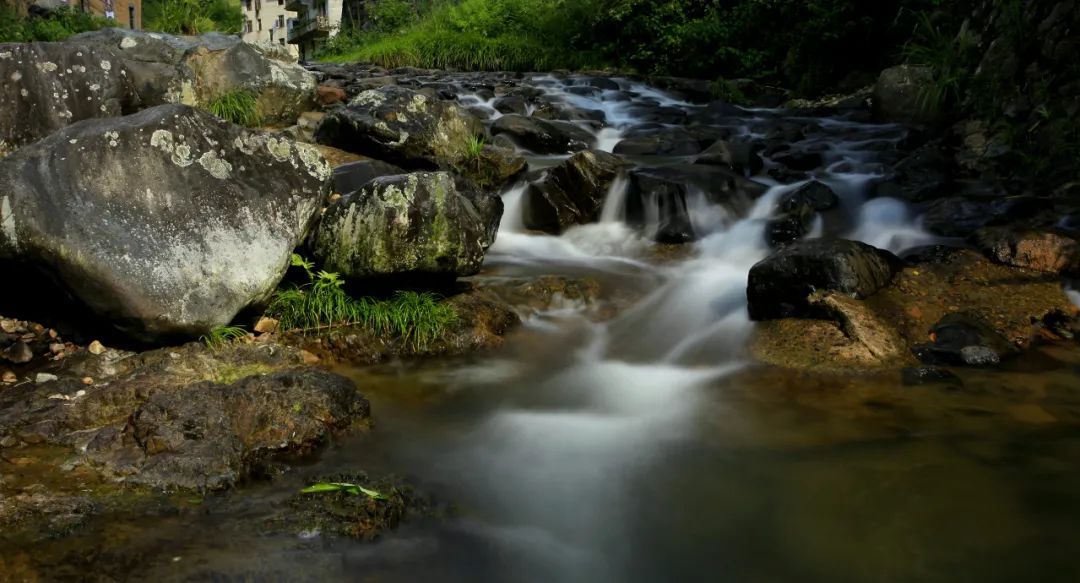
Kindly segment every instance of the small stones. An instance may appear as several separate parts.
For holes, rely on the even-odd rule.
[[[88,377],[83,377],[81,381],[82,381],[83,384],[88,386],[93,385],[95,381],[92,377],[86,376]]]
[[[89,345],[87,349],[91,354],[95,355],[99,355],[103,354],[106,350],[105,346],[98,340],[93,340]]]
[[[25,341],[18,341],[9,346],[0,353],[0,357],[16,364],[24,364],[30,361],[33,357],[33,352],[29,346]]]
[[[59,379],[56,375],[48,373],[37,373],[34,378],[36,384],[41,384],[49,382],[57,381]]]
[[[260,334],[271,334],[277,332],[279,328],[279,321],[275,319],[267,317],[261,317],[254,327],[254,331]]]
[[[18,379],[17,375],[13,372],[9,370],[5,370],[0,376],[0,382],[7,384],[14,384]]]

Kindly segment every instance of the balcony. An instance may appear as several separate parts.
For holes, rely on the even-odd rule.
[[[297,44],[304,40],[320,38],[326,38],[334,28],[328,17],[320,16],[309,19],[297,20],[291,21],[291,25],[288,31],[287,42],[291,44]]]
[[[307,14],[307,9],[311,4],[311,0],[286,0],[285,9],[288,11],[296,12],[298,16],[301,16]]]

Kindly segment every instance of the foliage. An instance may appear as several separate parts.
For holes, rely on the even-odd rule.
[[[934,74],[934,83],[922,89],[919,97],[920,105],[925,111],[939,112],[958,104],[971,85],[980,54],[976,37],[970,30],[967,22],[963,23],[956,35],[951,35],[935,24],[929,14],[921,14],[920,24],[914,38],[903,49],[907,61],[912,64],[932,67]]]
[[[320,493],[330,493],[343,492],[352,495],[358,495],[363,494],[374,500],[386,500],[387,496],[375,490],[369,489],[352,483],[336,482],[318,482],[301,490],[301,493],[307,494]]]
[[[240,33],[243,27],[244,17],[238,0],[147,0],[143,5],[144,11],[143,24],[146,29],[172,34],[187,35],[196,35],[214,31],[230,34]]]
[[[485,138],[481,136],[470,136],[466,142],[465,147],[465,154],[467,159],[472,160],[478,159],[482,154],[485,143]]]
[[[417,21],[418,15],[412,2],[405,0],[380,0],[371,7],[369,15],[374,30],[381,33],[393,33],[398,32]]]
[[[250,91],[238,90],[220,95],[209,103],[208,110],[216,116],[232,123],[248,127],[257,127],[261,122],[261,118],[256,97]]]
[[[220,326],[213,329],[207,334],[199,339],[209,348],[213,350],[218,350],[242,338],[247,337],[248,333],[244,328],[237,326]]]
[[[115,21],[86,13],[66,6],[57,8],[45,16],[22,17],[15,9],[0,3],[0,42],[8,42],[59,41],[76,34],[117,25]]]
[[[398,292],[389,300],[377,300],[370,298],[354,299],[343,289],[345,283],[338,274],[315,270],[315,266],[295,253],[292,259],[292,266],[302,268],[308,280],[306,284],[282,289],[275,294],[267,310],[267,314],[278,319],[283,330],[308,330],[350,325],[361,325],[375,335],[389,335],[398,337],[418,350],[425,348],[440,337],[457,319],[457,313],[450,307],[439,303],[437,297],[431,293]]]

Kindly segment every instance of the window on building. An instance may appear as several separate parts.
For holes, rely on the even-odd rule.
[[[250,11],[252,8],[252,0],[244,0],[244,6],[245,10]]]
[[[129,15],[129,26],[133,31],[136,27],[136,9],[134,5],[129,5],[128,9]]]
[[[261,19],[259,20],[257,20],[258,31],[262,31],[262,24]]]
[[[278,2],[277,2],[279,6],[284,6],[284,0],[278,0]]]
[[[279,41],[280,45],[284,46],[286,43],[286,42],[285,38],[280,38]]]
[[[284,15],[279,15],[277,21],[277,28],[284,28],[285,26],[285,22]]]

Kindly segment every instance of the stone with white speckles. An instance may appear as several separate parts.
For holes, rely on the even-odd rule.
[[[6,184],[0,203],[0,260],[20,259],[57,275],[61,283],[92,311],[135,339],[150,342],[166,342],[199,335],[231,321],[242,308],[264,301],[276,287],[287,266],[290,255],[305,236],[331,186],[331,168],[313,148],[221,122],[209,114],[183,105],[162,105],[125,117],[86,121],[61,130],[0,160],[0,184]]]

